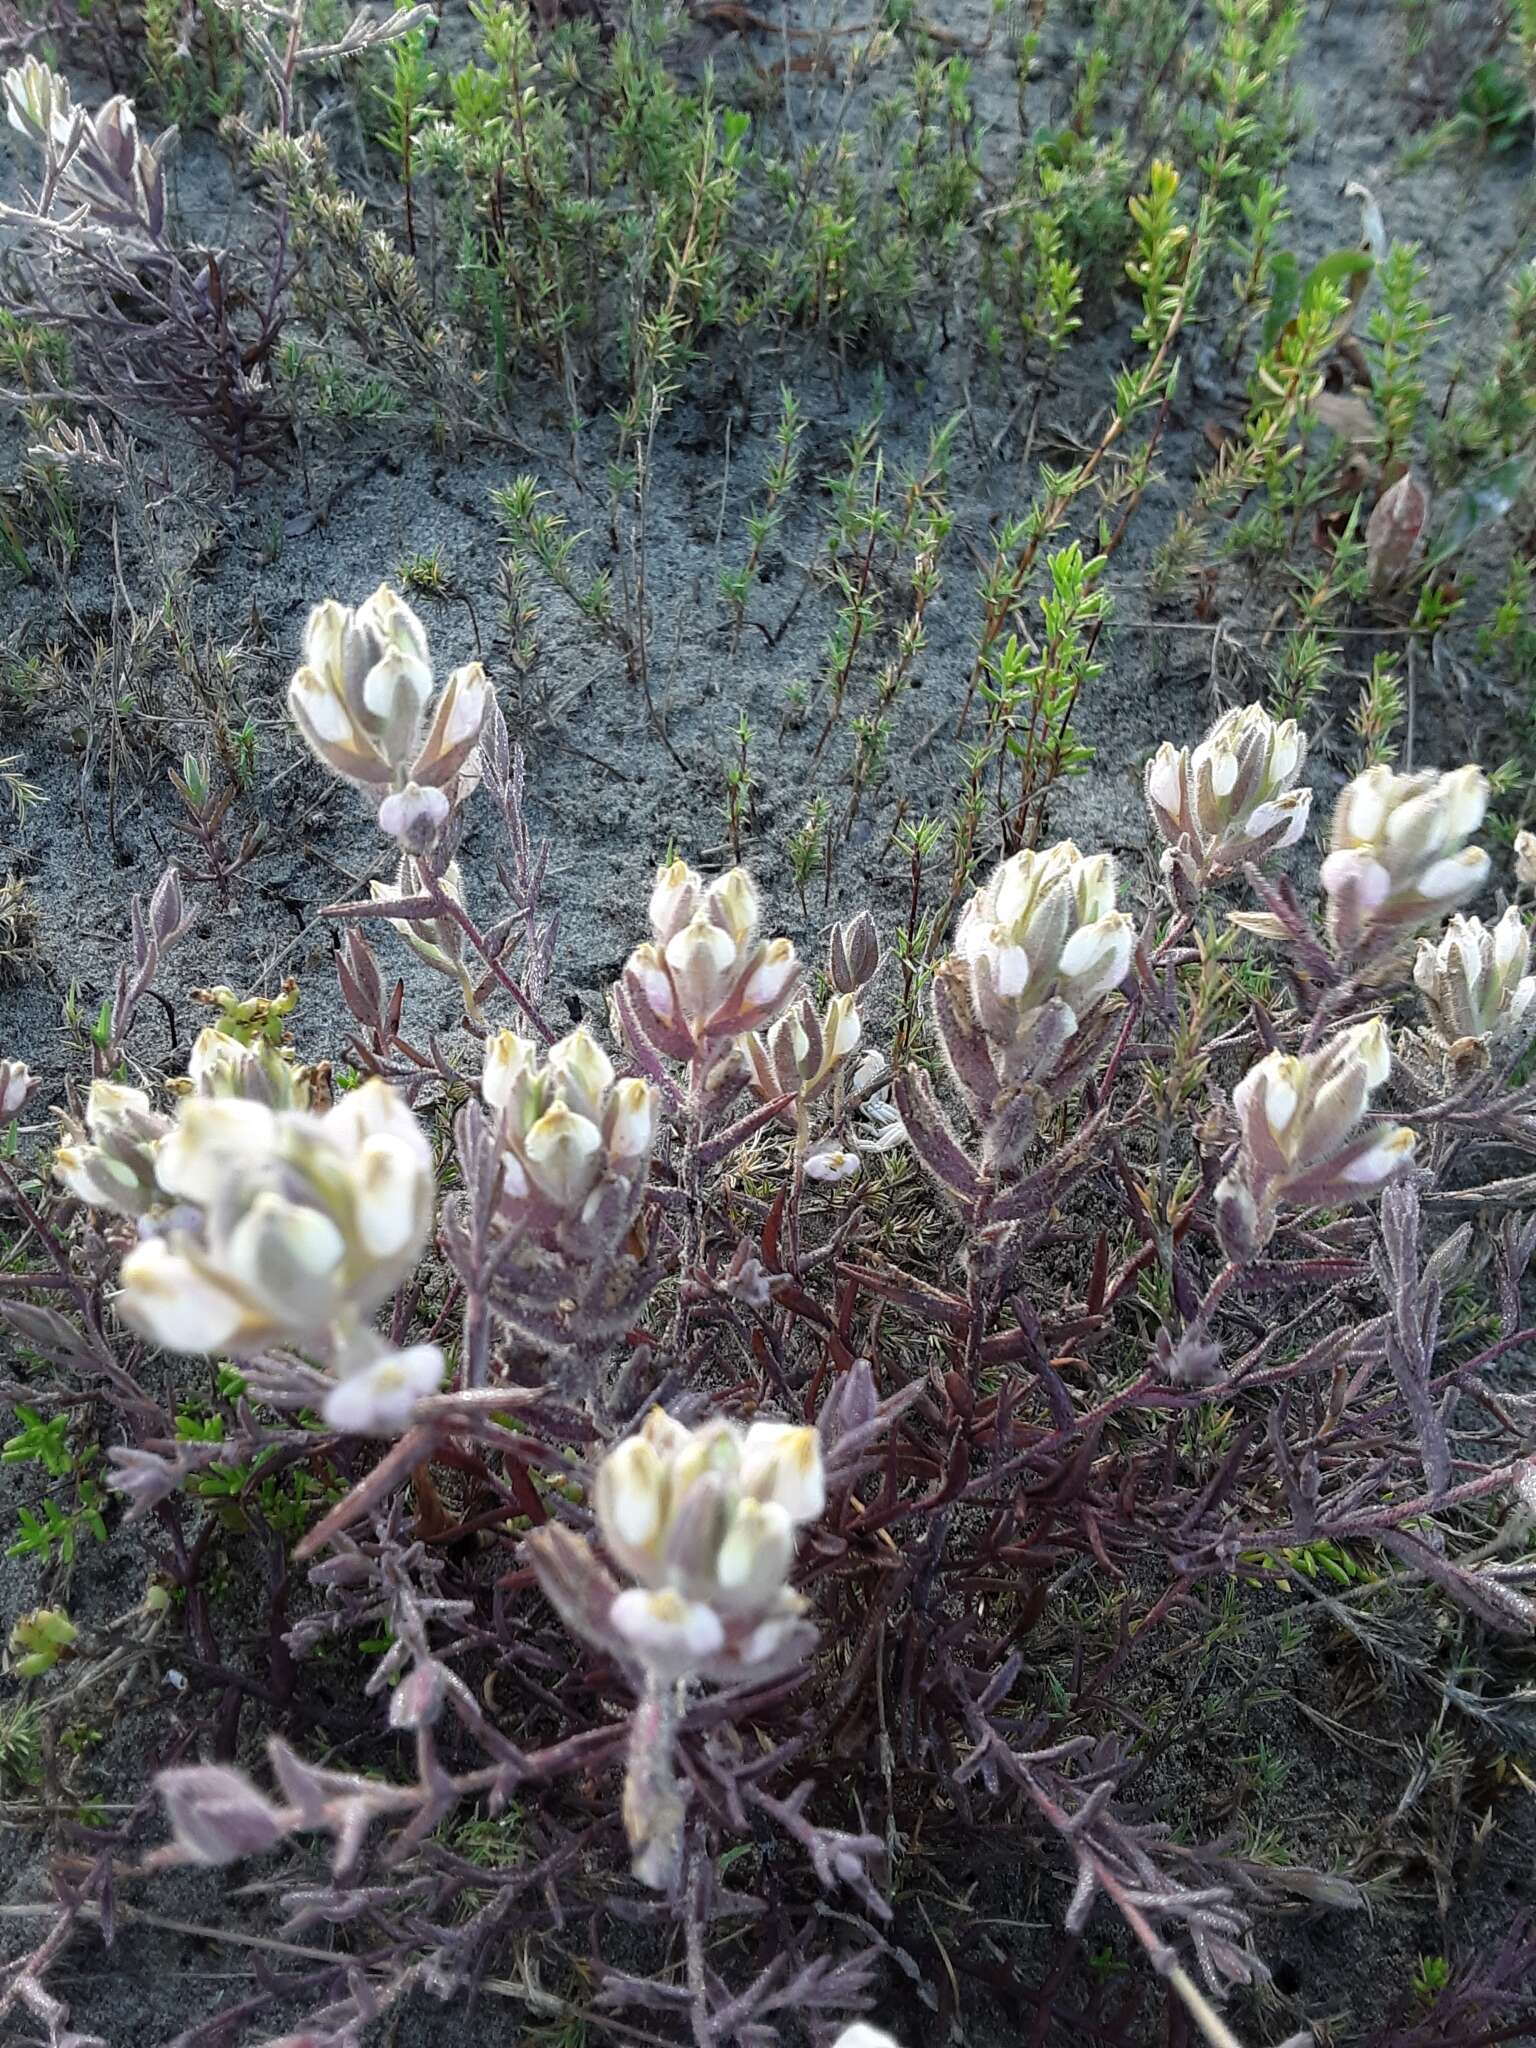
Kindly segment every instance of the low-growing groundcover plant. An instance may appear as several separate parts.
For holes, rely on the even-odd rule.
[[[1023,1829],[1066,1881],[1065,1931],[1117,1916],[1207,2042],[1230,2048],[1229,1993],[1264,1982],[1262,1919],[1287,1900],[1358,1911],[1354,1881],[1148,1821],[1121,1794],[1131,1755],[1038,1688],[1029,1637],[1077,1572],[1120,1586],[1120,1645],[1086,1685],[1110,1686],[1133,1638],[1208,1581],[1302,1587],[1315,1557],[1369,1557],[1372,1584],[1451,1600],[1489,1633],[1529,1636],[1536,1478],[1520,1399],[1500,1387],[1536,1229],[1507,1210],[1509,1155],[1529,1151],[1530,929],[1517,903],[1488,928],[1465,908],[1489,883],[1481,770],[1363,771],[1338,799],[1314,909],[1280,866],[1307,813],[1304,733],[1252,704],[1146,766],[1159,887],[1139,902],[1111,858],[1064,843],[1012,853],[962,906],[914,1054],[889,1063],[874,1028],[886,941],[869,915],[832,929],[824,970],[797,957],[741,867],[707,880],[678,857],[634,884],[638,941],[601,1017],[558,1035],[546,1008],[551,924],[500,705],[475,666],[436,686],[425,629],[389,587],[313,612],[288,700],[300,732],[402,848],[397,886],[332,908],[351,1037],[329,1060],[299,1058],[293,1001],[217,1003],[180,1077],[144,1087],[120,1079],[122,1035],[194,915],[173,869],[141,908],[89,1090],[39,1185],[0,1165],[32,1268],[0,1306],[15,1335],[111,1408],[108,1484],[142,1520],[229,1473],[280,1574],[271,1652],[294,1699],[308,1662],[368,1634],[356,1691],[392,1739],[379,1769],[338,1768],[316,1728],[268,1737],[265,1758],[178,1759],[154,1777],[169,1836],[147,1861],[280,1871],[289,1940],[336,1930],[333,1960],[303,1962],[180,2038],[222,2041],[278,2003],[303,2013],[283,2043],[356,2044],[413,1989],[458,1999],[515,1951],[546,1981],[581,1970],[593,2024],[623,2039],[882,2041],[856,2015],[889,2000],[902,1974],[888,1895],[917,1839],[975,1827]],[[368,930],[385,924],[459,989],[470,1059],[414,1032]],[[107,1898],[111,1841],[65,1890],[58,1924],[11,1980],[52,2041],[79,2045],[47,1980],[81,1897]],[[15,1622],[13,1666],[40,1682],[85,1654],[65,1612]],[[908,1159],[948,1219],[917,1258],[880,1222]],[[498,899],[474,900],[454,857],[472,808],[505,832]],[[218,1363],[217,1429],[179,1426],[177,1383],[197,1356]],[[322,1479],[313,1509],[276,1526],[251,1491],[304,1473]],[[1493,1314],[1457,1326],[1449,1304],[1477,1278]],[[481,1539],[500,1559],[490,1583],[454,1564]],[[29,1074],[5,1066],[6,1113],[25,1108]]]
[[[1536,300],[1530,189],[1536,10],[1440,0],[1036,0],[994,9],[605,0],[343,10],[328,0],[0,0],[0,1327],[3,1333],[0,2033],[64,2048],[150,2037],[183,2048],[352,2048],[436,2037],[586,2043],[1477,2048],[1536,2030],[1532,1839],[1534,1038]]]

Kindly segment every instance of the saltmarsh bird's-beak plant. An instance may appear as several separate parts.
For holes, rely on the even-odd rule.
[[[1469,1258],[1470,1224],[1428,1240],[1443,1162],[1480,1203],[1478,1156],[1536,1147],[1530,1091],[1496,1088],[1536,1020],[1524,921],[1453,916],[1483,872],[1480,772],[1360,778],[1339,801],[1326,940],[1267,871],[1307,824],[1303,734],[1250,706],[1149,764],[1146,794],[1164,857],[1143,904],[1109,855],[1066,842],[1012,853],[965,902],[929,984],[928,1029],[892,1071],[866,996],[882,952],[869,914],[833,927],[816,995],[740,867],[709,880],[676,859],[634,890],[649,929],[611,990],[612,1039],[549,1026],[542,859],[522,811],[521,768],[488,682],[473,676],[435,698],[424,632],[386,592],[312,620],[293,711],[320,760],[368,794],[404,863],[396,888],[333,907],[358,1082],[341,1092],[245,1015],[197,1037],[184,1080],[163,1088],[127,1064],[125,995],[91,1093],[62,1131],[48,1216],[58,1287],[0,1308],[33,1341],[96,1371],[112,1319],[167,1351],[239,1361],[241,1386],[216,1442],[187,1438],[145,1390],[126,1403],[113,1483],[141,1515],[210,1471],[341,1464],[351,1487],[281,1552],[314,1596],[281,1637],[291,1659],[363,1632],[385,1645],[366,1685],[416,1769],[354,1774],[271,1741],[271,1796],[231,1763],[189,1762],[161,1776],[173,1838],[157,1860],[229,1863],[313,1830],[333,1840],[333,1872],[304,1895],[323,1919],[468,1867],[456,1826],[521,1812],[518,1851],[465,1916],[413,1914],[316,1993],[319,2037],[346,2038],[420,1982],[465,1983],[527,1895],[541,1917],[597,1926],[617,1856],[656,1898],[623,1897],[626,1924],[677,1925],[685,1982],[604,1970],[604,2004],[687,2017],[696,2044],[774,2037],[786,1999],[819,2039],[890,2048],[867,2021],[886,1938],[880,1862],[911,1828],[974,1827],[995,1812],[1055,1849],[1070,1878],[1069,1931],[1113,1901],[1208,2037],[1228,2048],[1213,2001],[1262,1975],[1249,1921],[1296,1888],[1345,1908],[1361,1895],[1334,1873],[1281,1872],[1221,1845],[1170,1844],[1122,1804],[1137,1758],[1062,1712],[1043,1724],[1022,1649],[999,1619],[1000,1585],[1049,1609],[1063,1565],[1153,1581],[1170,1603],[1235,1573],[1295,1588],[1290,1559],[1325,1542],[1438,1586],[1494,1631],[1531,1628],[1522,1566],[1465,1546],[1453,1512],[1428,1540],[1429,1509],[1526,1499],[1527,1449],[1452,1442],[1445,1417],[1454,1374],[1479,1382],[1520,1330],[1512,1310],[1491,1342],[1439,1331],[1444,1291]],[[462,1030],[415,1033],[361,931],[386,922],[464,994]],[[1294,937],[1270,991],[1221,1000],[1244,925]],[[729,1935],[741,1903],[802,1954],[736,1987]],[[135,917],[137,993],[189,919],[176,891]],[[486,865],[455,864],[475,780],[508,837]],[[1515,1310],[1536,1231],[1507,1221],[1486,1254]],[[1414,940],[1428,1031],[1388,1026]],[[1247,886],[1264,907],[1219,924],[1213,893]],[[1221,1403],[1220,1457],[1200,1454],[1207,1401]],[[111,1263],[110,1303],[74,1276]],[[505,902],[486,926],[471,900],[499,887]],[[375,1460],[337,1435],[393,1438]],[[908,1146],[926,1183],[882,1155]],[[452,1128],[441,1176],[428,1131]],[[1406,1091],[1412,1128],[1382,1112]],[[7,1066],[0,1102],[28,1098]]]
[[[294,1345],[323,1360],[337,1382],[323,1404],[335,1427],[384,1433],[402,1426],[411,1393],[429,1391],[442,1379],[443,1353],[429,1344],[398,1353],[372,1329],[369,1318],[417,1264],[432,1229],[435,1187],[431,1149],[416,1117],[385,1082],[368,1080],[320,1115],[298,1106],[306,1087],[275,1055],[205,1030],[193,1051],[193,1088],[170,1116],[154,1112],[145,1092],[103,1080],[92,1083],[80,1140],[59,1146],[54,1169],[70,1193],[139,1222],[139,1239],[122,1259],[117,1309],[123,1320],[169,1351],[250,1358],[274,1346]]]
[[[1305,831],[1311,810],[1312,790],[1296,783],[1306,758],[1307,738],[1293,721],[1275,722],[1261,705],[1248,705],[1225,713],[1195,748],[1178,748],[1164,741],[1147,765],[1144,781],[1146,801],[1154,826],[1165,842],[1162,864],[1165,874],[1177,877],[1183,900],[1192,902],[1206,884],[1297,843]]]
[[[334,773],[357,786],[375,805],[381,829],[408,853],[424,853],[439,837],[475,778],[472,766],[490,692],[483,667],[477,661],[453,670],[436,696],[426,630],[409,605],[385,584],[354,609],[330,599],[313,610],[304,632],[302,661],[288,688],[289,711],[311,750]]]
[[[1240,1135],[1237,1162],[1215,1192],[1216,1214],[1223,1241],[1234,1262],[1252,1259],[1272,1238],[1281,1203],[1321,1208],[1374,1196],[1412,1162],[1416,1140],[1413,1130],[1391,1123],[1361,1127],[1372,1094],[1386,1082],[1392,1067],[1392,1047],[1384,1023],[1378,1018],[1340,1033],[1317,1052],[1294,1056],[1275,1051],[1255,1065],[1232,1092]]]
[[[1476,894],[1487,880],[1491,860],[1484,849],[1466,844],[1481,824],[1487,810],[1488,784],[1482,770],[1472,765],[1447,773],[1397,774],[1382,764],[1366,770],[1343,789],[1334,809],[1328,854],[1319,875],[1328,900],[1327,928],[1331,943],[1342,958],[1363,964],[1392,952],[1426,924],[1435,923]]]
[[[1536,976],[1530,975],[1531,939],[1526,921],[1513,905],[1489,928],[1478,917],[1452,916],[1438,941],[1423,937],[1418,945],[1412,976],[1436,1035],[1449,1052],[1465,1041],[1528,1042],[1531,1027],[1526,1021],[1536,989]]]
[[[678,1712],[692,1683],[739,1684],[764,1681],[804,1661],[816,1641],[803,1598],[787,1587],[799,1528],[819,1517],[827,1499],[816,1430],[759,1421],[745,1430],[719,1420],[688,1430],[658,1408],[598,1466],[593,1497],[598,1530],[609,1556],[635,1584],[621,1589],[584,1540],[553,1524],[530,1537],[529,1548],[542,1586],[566,1624],[594,1645],[614,1652],[637,1676],[641,1698],[630,1728],[623,1815],[637,1876],[664,1891],[675,1882],[682,1853],[687,1797],[675,1774],[672,1753]]]

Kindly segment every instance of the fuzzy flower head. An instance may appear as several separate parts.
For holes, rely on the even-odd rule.
[[[1420,939],[1413,976],[1437,1034],[1448,1048],[1463,1040],[1511,1039],[1519,1032],[1536,994],[1536,977],[1530,973],[1531,935],[1521,914],[1512,905],[1492,927],[1485,927],[1478,917],[1452,916],[1439,940]]]
[[[1490,869],[1489,855],[1466,842],[1481,824],[1487,808],[1488,783],[1481,769],[1470,765],[1445,774],[1432,770],[1402,776],[1379,764],[1361,773],[1341,791],[1333,815],[1330,852],[1321,867],[1321,881],[1328,898],[1328,931],[1334,947],[1345,958],[1376,950],[1453,910],[1482,888]]]
[[[433,673],[425,629],[409,605],[387,585],[353,609],[330,599],[313,609],[303,635],[301,663],[289,684],[289,710],[311,750],[335,773],[370,792],[379,805],[380,825],[410,851],[424,851],[451,811],[476,747],[489,701],[489,685],[478,662],[453,670],[431,709]]]
[[[974,1019],[1000,1056],[1004,1074],[1025,1046],[1045,1005],[1053,1003],[1067,1036],[1076,1031],[1086,1015],[1126,978],[1135,942],[1131,919],[1115,909],[1116,865],[1107,853],[1086,858],[1070,840],[1040,852],[1023,851],[1004,861],[963,910],[956,932],[955,957],[963,965]]]
[[[776,1665],[804,1646],[803,1601],[786,1587],[799,1527],[819,1517],[826,1501],[818,1439],[814,1429],[759,1422],[744,1430],[721,1420],[690,1431],[653,1408],[640,1431],[620,1443],[598,1467],[593,1502],[604,1543],[614,1560],[637,1584],[613,1598],[608,1621],[635,1661],[663,1676],[738,1676]]]
[[[1232,1104],[1241,1131],[1237,1163],[1216,1192],[1218,1225],[1230,1257],[1251,1258],[1272,1234],[1279,1205],[1334,1206],[1371,1198],[1412,1161],[1416,1134],[1397,1124],[1360,1125],[1373,1093],[1389,1076],[1393,1057],[1385,1025],[1379,1018],[1341,1032],[1315,1053],[1296,1056],[1274,1051],[1251,1068],[1233,1091]]]
[[[126,1321],[165,1349],[187,1353],[249,1355],[277,1342],[344,1347],[414,1266],[432,1228],[434,1185],[430,1147],[414,1115],[386,1083],[375,1079],[348,1093],[322,1116],[273,1110],[265,1103],[237,1098],[188,1097],[154,1153],[154,1176],[161,1195],[173,1203],[162,1232],[144,1237],[123,1261],[118,1306]]]
[[[626,1030],[657,1053],[679,1060],[703,1059],[750,1032],[764,1030],[782,1010],[798,981],[799,965],[791,942],[781,937],[765,942],[759,935],[760,909],[756,885],[745,869],[734,869],[708,885],[679,859],[658,871],[649,906],[653,939],[632,952],[615,994]]]
[[[157,1149],[171,1127],[169,1119],[153,1110],[146,1091],[98,1078],[91,1084],[82,1128],[72,1120],[65,1120],[65,1140],[54,1153],[53,1172],[69,1191],[87,1204],[127,1217],[146,1216],[162,1199],[155,1172]]]
[[[1192,751],[1164,742],[1147,766],[1144,787],[1152,822],[1165,843],[1164,870],[1176,865],[1195,886],[1297,843],[1307,826],[1312,798],[1310,789],[1295,786],[1306,755],[1307,738],[1293,721],[1275,722],[1260,704],[1251,704],[1224,714]]]
[[[535,1042],[503,1029],[488,1040],[481,1082],[482,1101],[496,1117],[504,1152],[504,1215],[541,1242],[580,1218],[601,1187],[619,1180],[636,1192],[644,1184],[659,1122],[656,1090],[643,1079],[617,1080],[612,1062],[585,1027],[578,1027],[541,1057]]]

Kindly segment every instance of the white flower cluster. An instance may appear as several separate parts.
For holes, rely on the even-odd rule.
[[[1116,865],[1108,853],[1085,857],[1073,842],[1065,840],[1041,852],[1022,851],[1005,860],[963,910],[956,931],[955,955],[965,970],[971,1012],[992,1049],[999,1075],[1009,1081],[1030,1057],[1032,1038],[1048,1004],[1065,1035],[1074,1034],[1088,1014],[1127,977],[1136,937],[1131,919],[1116,909]]]
[[[1295,785],[1308,749],[1306,737],[1292,720],[1278,723],[1257,703],[1222,715],[1193,751],[1164,741],[1146,767],[1145,796],[1153,824],[1165,842],[1164,869],[1178,868],[1194,888],[1298,842],[1307,827],[1313,792]]]
[[[145,1216],[161,1197],[154,1171],[155,1152],[171,1126],[170,1119],[154,1110],[147,1091],[99,1078],[92,1083],[85,1111],[84,1128],[67,1123],[67,1139],[54,1152],[54,1174],[72,1194],[91,1206],[105,1208],[124,1216]]]
[[[1531,935],[1519,912],[1512,905],[1490,929],[1476,917],[1452,916],[1439,941],[1420,940],[1413,975],[1436,1032],[1448,1048],[1466,1040],[1512,1040],[1526,1023],[1536,991],[1536,976],[1530,975]]]
[[[128,1217],[142,1217],[164,1200],[169,1190],[156,1178],[159,1147],[173,1127],[171,1118],[154,1110],[146,1090],[97,1078],[90,1088],[83,1128],[66,1118],[66,1141],[55,1149],[54,1175],[83,1202]],[[188,1080],[197,1098],[240,1097],[278,1109],[302,1109],[308,1106],[308,1085],[302,1073],[265,1041],[251,1044],[211,1025],[198,1034],[189,1059]]]
[[[301,664],[289,684],[289,710],[310,748],[333,772],[367,791],[378,804],[379,827],[409,850],[423,852],[447,820],[473,774],[471,765],[489,700],[489,685],[479,662],[452,670],[429,713],[434,685],[426,631],[409,605],[387,586],[382,586],[355,610],[330,599],[313,609],[304,631]]]
[[[1295,1056],[1274,1051],[1256,1064],[1233,1089],[1232,1105],[1239,1121],[1240,1145],[1236,1165],[1217,1190],[1217,1215],[1224,1242],[1233,1258],[1251,1257],[1271,1236],[1279,1205],[1313,1206],[1349,1203],[1375,1194],[1413,1159],[1415,1132],[1393,1123],[1359,1128],[1373,1092],[1388,1078],[1392,1064],[1391,1045],[1380,1018],[1342,1031],[1317,1052]]]
[[[819,1516],[826,1502],[818,1436],[814,1429],[758,1421],[744,1431],[720,1419],[690,1431],[658,1408],[602,1462],[595,1481],[594,1506],[603,1540],[614,1561],[639,1583],[615,1596],[607,1619],[640,1663],[660,1678],[737,1678],[774,1663],[801,1632],[805,1601],[784,1583],[795,1558],[797,1528]]]
[[[1469,765],[1445,774],[1430,770],[1402,776],[1379,764],[1356,777],[1340,794],[1333,815],[1330,850],[1319,875],[1329,900],[1328,935],[1340,955],[1353,956],[1410,933],[1468,900],[1486,881],[1491,863],[1485,850],[1466,843],[1482,822],[1488,802],[1488,781],[1479,767]]]
[[[653,939],[631,953],[616,994],[621,1016],[628,1009],[642,1039],[668,1057],[683,1061],[702,1060],[745,1035],[766,1028],[780,1012],[798,980],[800,969],[792,943],[781,937],[766,942],[759,936],[760,906],[757,887],[747,872],[737,867],[708,885],[680,859],[659,870],[648,907]]]
[[[583,1026],[540,1055],[535,1042],[504,1029],[488,1040],[481,1080],[481,1099],[496,1116],[503,1153],[503,1216],[542,1241],[581,1215],[606,1175],[635,1181],[646,1174],[658,1126],[657,1091],[643,1079],[617,1080],[611,1060]]]
[[[278,1082],[283,1061],[212,1030],[201,1035],[193,1061],[194,1088],[170,1117],[155,1112],[145,1092],[98,1079],[89,1093],[84,1134],[55,1153],[56,1175],[82,1200],[139,1220],[140,1238],[123,1259],[117,1305],[125,1320],[156,1343],[177,1352],[240,1357],[286,1342],[320,1352],[343,1374],[326,1405],[327,1420],[342,1428],[383,1432],[402,1424],[414,1399],[441,1381],[443,1354],[432,1345],[392,1354],[366,1322],[415,1266],[433,1228],[435,1187],[430,1144],[412,1112],[384,1081],[368,1081],[319,1115],[292,1104],[302,1084]]]

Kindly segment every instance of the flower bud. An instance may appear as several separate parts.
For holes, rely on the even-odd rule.
[[[275,1114],[265,1102],[234,1095],[199,1095],[183,1102],[175,1124],[157,1149],[155,1170],[160,1188],[172,1196],[205,1206],[213,1201],[233,1170],[271,1156],[276,1148],[278,1127]]]
[[[719,1007],[730,988],[738,961],[738,947],[732,935],[701,910],[666,944],[664,956],[681,1009],[691,1018],[706,1018]]]
[[[243,1335],[250,1311],[237,1290],[185,1253],[176,1250],[167,1238],[157,1237],[141,1241],[122,1261],[118,1307],[125,1321],[162,1348],[177,1353],[215,1353],[231,1349]]]
[[[440,788],[426,787],[410,780],[403,788],[390,794],[380,805],[378,819],[380,829],[406,852],[420,854],[429,851],[449,816],[451,808],[449,799]]]
[[[760,916],[760,901],[755,883],[747,871],[738,867],[715,880],[706,891],[703,908],[704,914],[730,934],[738,949],[745,949],[755,936]]]
[[[610,1621],[642,1661],[663,1677],[682,1678],[718,1653],[725,1644],[724,1623],[707,1604],[688,1600],[671,1588],[649,1591],[636,1588],[620,1593],[611,1604]]]
[[[746,1497],[738,1501],[714,1558],[715,1597],[725,1611],[757,1612],[777,1594],[793,1561],[795,1547],[793,1525],[787,1512],[775,1502]]]
[[[287,700],[289,713],[312,752],[337,775],[360,785],[387,786],[391,775],[391,765],[352,716],[344,700],[314,671],[302,667],[291,679]]]
[[[392,1729],[415,1730],[434,1725],[440,1717],[452,1682],[447,1668],[435,1658],[424,1658],[416,1663],[410,1672],[395,1688],[390,1698],[389,1724]]]
[[[257,1193],[223,1241],[222,1272],[257,1298],[281,1300],[299,1328],[318,1329],[330,1320],[348,1247],[338,1223],[318,1208],[290,1200],[268,1188]]]
[[[881,954],[877,929],[869,912],[865,909],[854,920],[833,926],[829,942],[829,978],[837,994],[854,996],[875,978],[880,966]]]
[[[492,692],[481,663],[476,662],[452,671],[438,700],[427,734],[410,768],[410,781],[435,790],[447,808],[443,791],[453,789],[478,743]]]
[[[8,1637],[9,1669],[17,1677],[23,1680],[42,1676],[73,1652],[79,1633],[66,1612],[58,1608],[38,1608],[19,1616],[13,1623]]]
[[[1372,589],[1380,591],[1400,581],[1423,552],[1431,503],[1429,490],[1411,471],[1406,471],[1381,494],[1366,525],[1365,542],[1368,578]]]
[[[158,1149],[171,1127],[169,1120],[152,1111],[145,1091],[99,1079],[93,1082],[87,1101],[84,1132],[70,1122],[70,1137],[55,1153],[53,1165],[56,1177],[80,1200],[125,1216],[147,1215],[159,1197],[156,1175]]]
[[[599,1467],[594,1489],[594,1508],[606,1546],[615,1559],[635,1576],[648,1581],[656,1567],[667,1516],[668,1492],[667,1469],[662,1457],[643,1433],[623,1440]]]
[[[657,1123],[657,1100],[655,1090],[641,1079],[630,1079],[616,1085],[607,1110],[604,1125],[605,1143],[610,1160],[622,1168],[647,1163],[654,1147]]]
[[[814,1520],[823,1512],[826,1500],[818,1431],[810,1427],[769,1422],[754,1422],[747,1431],[741,1451],[740,1482],[745,1493],[759,1500],[776,1502],[796,1523]]]
[[[490,1110],[501,1111],[506,1109],[519,1083],[537,1065],[537,1048],[534,1041],[502,1028],[487,1040],[480,1085],[482,1099]]]
[[[762,948],[740,992],[739,1005],[744,1028],[756,1028],[775,1014],[799,978],[799,964],[792,944],[787,938],[777,938]]]
[[[739,1432],[723,1418],[717,1418],[688,1432],[671,1450],[668,1461],[669,1483],[675,1507],[687,1493],[707,1479],[724,1481],[734,1490],[738,1483],[742,1440]]]
[[[18,1115],[36,1085],[35,1081],[24,1061],[5,1059],[0,1061],[0,1122],[8,1121]]]
[[[546,1064],[551,1081],[561,1101],[581,1116],[595,1123],[600,1121],[607,1097],[614,1084],[615,1072],[612,1062],[583,1025],[551,1047],[546,1057]]]
[[[603,1149],[601,1131],[592,1121],[557,1102],[533,1123],[523,1142],[522,1156],[528,1176],[538,1191],[557,1209],[568,1212],[579,1210],[600,1175]]]
[[[1154,1361],[1174,1385],[1190,1388],[1205,1388],[1213,1385],[1220,1377],[1222,1358],[1220,1346],[1212,1339],[1203,1324],[1196,1322],[1175,1341],[1164,1327],[1158,1330],[1154,1345]]]

